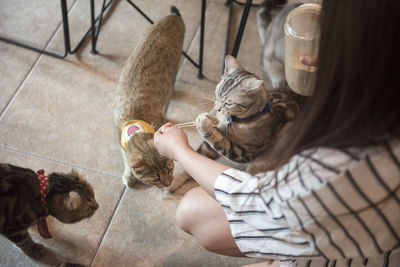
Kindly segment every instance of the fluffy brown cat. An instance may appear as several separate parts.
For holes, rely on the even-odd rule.
[[[167,107],[174,89],[175,80],[182,52],[185,28],[184,23],[177,9],[172,6],[171,11],[172,15],[167,16],[152,26],[140,40],[128,60],[119,79],[116,96],[114,100],[114,120],[121,138],[122,152],[125,165],[125,169],[122,178],[124,184],[130,187],[138,180],[143,183],[161,188],[167,187],[172,183],[174,165],[172,161],[160,155],[153,144],[153,134],[165,121]]]

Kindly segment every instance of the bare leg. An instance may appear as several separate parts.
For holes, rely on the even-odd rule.
[[[196,187],[187,192],[178,205],[176,217],[177,223],[180,228],[186,232],[194,236],[197,241],[206,249],[212,252],[228,256],[232,256],[245,257],[238,248],[233,237],[232,237],[229,223],[223,210],[219,203],[208,194],[200,187]]]

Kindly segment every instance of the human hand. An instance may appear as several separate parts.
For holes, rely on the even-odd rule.
[[[316,57],[308,56],[301,56],[299,60],[300,63],[307,66],[317,66],[318,61]]]
[[[166,123],[158,129],[154,135],[154,144],[159,153],[164,156],[170,159],[177,161],[177,155],[186,149],[192,149],[189,144],[187,136],[183,130],[174,126],[170,123]]]

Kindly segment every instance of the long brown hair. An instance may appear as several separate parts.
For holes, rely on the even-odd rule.
[[[321,36],[318,63],[319,67],[314,95],[308,100],[293,127],[286,146],[283,150],[286,160],[292,155],[304,149],[315,147],[331,147],[335,148],[356,147],[362,147],[374,144],[377,139],[389,134],[394,134],[400,123],[400,0],[324,0],[321,11]]]

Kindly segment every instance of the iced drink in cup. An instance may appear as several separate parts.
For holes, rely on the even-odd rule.
[[[288,84],[292,90],[301,95],[309,96],[313,94],[314,87],[316,79],[317,66],[308,66],[300,63],[300,58],[303,56],[307,56],[316,59],[318,55],[320,28],[319,20],[321,6],[319,4],[307,3],[309,4],[304,4],[294,9],[288,14],[284,28],[285,36],[285,74]]]

